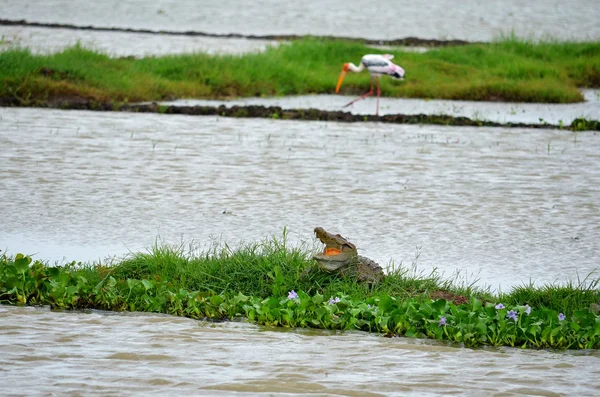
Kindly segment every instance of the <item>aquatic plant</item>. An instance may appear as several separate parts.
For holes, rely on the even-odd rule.
[[[432,298],[427,294],[385,293],[386,288],[365,290],[355,285],[352,295],[326,288],[307,293],[300,289],[290,289],[286,283],[294,277],[281,271],[287,267],[279,262],[279,270],[262,267],[262,278],[271,280],[271,291],[279,291],[261,297],[254,293],[246,294],[234,289],[225,288],[219,292],[209,289],[189,289],[184,286],[203,285],[202,280],[188,280],[183,273],[157,271],[153,273],[151,267],[144,267],[139,261],[111,266],[70,263],[63,266],[51,266],[21,254],[12,257],[0,255],[0,303],[28,305],[49,305],[54,309],[96,308],[105,310],[158,312],[199,319],[232,319],[243,317],[254,323],[271,326],[294,327],[309,327],[339,330],[360,330],[379,333],[389,336],[427,337],[472,347],[481,345],[571,349],[600,349],[600,316],[591,309],[590,299],[598,300],[600,292],[592,289],[576,307],[558,310],[552,305],[562,307],[563,302],[535,305],[515,303],[515,298],[504,294],[502,303],[490,296],[482,300],[473,294],[465,303],[454,303],[442,298]],[[182,256],[171,256],[168,260],[190,272]],[[153,256],[162,255],[157,261],[163,263],[172,252],[158,250]],[[344,285],[325,277],[316,279],[320,285],[328,282],[337,287]],[[278,247],[277,255],[288,252],[275,240],[267,249]],[[256,250],[256,258],[266,259]],[[230,251],[227,257],[236,258]],[[165,277],[166,273],[177,277]],[[389,277],[398,277],[393,272]],[[294,283],[299,283],[297,276]]]

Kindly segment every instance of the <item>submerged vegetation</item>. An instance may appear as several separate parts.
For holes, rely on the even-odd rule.
[[[359,43],[334,40],[304,39],[268,48],[265,52],[240,55],[210,55],[201,53],[141,58],[112,58],[105,54],[76,45],[53,55],[34,55],[28,49],[16,48],[0,52],[0,104],[23,106],[51,105],[57,101],[83,101],[114,104],[182,98],[220,98],[334,93],[337,77],[344,62],[358,62],[363,54],[385,52]],[[560,103],[583,101],[579,87],[600,87],[600,42],[575,43],[567,42],[533,42],[506,36],[494,42],[432,49],[424,53],[408,52],[396,47],[384,51],[395,54],[395,61],[407,70],[406,80],[401,83],[382,78],[382,94],[396,97]],[[350,76],[342,89],[345,94],[363,93],[369,89],[370,80],[367,73]]]
[[[465,346],[499,345],[538,348],[600,349],[599,279],[586,279],[575,285],[535,287],[531,285],[515,288],[512,292],[495,294],[467,283],[459,285],[434,273],[427,275],[417,273],[415,268],[392,267],[382,282],[372,286],[318,271],[305,272],[313,263],[308,249],[287,247],[284,235],[283,240],[271,239],[258,244],[249,244],[233,250],[226,246],[195,255],[188,253],[181,247],[155,246],[149,253],[138,253],[111,265],[72,263],[61,266],[53,266],[21,254],[11,257],[5,254],[0,257],[0,303],[27,305],[49,305],[55,309],[77,309],[94,308],[107,310],[156,312],[201,319],[228,320],[242,317],[257,324],[288,327],[309,327],[339,330],[363,330],[392,336],[427,337],[461,344]]]

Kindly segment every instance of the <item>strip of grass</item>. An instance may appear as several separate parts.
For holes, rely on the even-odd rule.
[[[403,52],[399,49],[379,50],[357,43],[308,39],[273,47],[262,53],[239,55],[208,55],[203,53],[143,58],[114,58],[76,45],[54,55],[32,55],[28,49],[11,49],[0,53],[0,101],[28,106],[69,98],[96,101],[126,102],[189,98],[219,98],[333,93],[342,64],[347,61],[358,63],[363,54],[389,52],[396,55],[395,61],[408,71],[404,82],[382,79],[382,94],[394,97],[560,103],[583,101],[577,87],[600,87],[600,42],[579,43],[559,42],[532,42],[509,37],[490,43],[433,49],[425,53]],[[370,83],[369,74],[365,73],[347,77],[341,91],[345,94],[357,94],[367,92]]]
[[[183,247],[156,246],[148,253],[138,253],[113,265],[71,263],[64,266],[52,266],[19,254],[14,257],[0,256],[0,303],[19,304],[48,304],[57,309],[97,308],[101,309],[158,312],[194,318],[229,319],[241,316],[260,324],[291,327],[313,327],[329,329],[358,329],[395,335],[427,337],[461,343],[467,346],[492,345],[568,348],[600,348],[599,279],[582,281],[577,285],[533,287],[522,286],[507,294],[493,295],[488,290],[476,288],[471,284],[458,285],[451,280],[444,280],[435,273],[425,275],[406,268],[391,269],[383,281],[372,287],[316,270],[304,272],[315,264],[308,249],[287,247],[284,234],[282,241],[274,238],[257,244],[249,244],[233,250],[226,246],[198,254],[186,253]]]

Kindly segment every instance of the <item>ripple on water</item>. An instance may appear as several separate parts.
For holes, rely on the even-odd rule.
[[[154,354],[144,354],[125,352],[121,352],[110,355],[105,358],[115,360],[138,361],[172,361],[172,357],[168,355]]]
[[[568,394],[582,396],[599,395],[600,386],[588,380],[598,375],[598,352],[565,353],[504,348],[471,350],[405,338],[384,338],[361,332],[332,332],[305,330],[276,331],[272,328],[243,324],[199,324],[195,329],[186,325],[195,321],[187,319],[174,319],[174,323],[159,321],[152,315],[115,315],[92,313],[62,313],[33,311],[10,306],[0,314],[0,326],[10,323],[30,324],[37,329],[42,321],[46,327],[46,332],[37,331],[30,335],[24,328],[19,335],[2,336],[4,345],[0,345],[3,380],[0,384],[0,395],[10,395],[12,390],[20,390],[30,394],[101,394],[120,395],[143,394],[211,395],[236,393],[412,396],[448,394],[471,395],[517,394],[526,393],[537,395]],[[189,343],[166,342],[157,350],[152,344],[175,331],[193,336]],[[56,335],[68,330],[85,339],[90,338],[95,343],[58,342]],[[104,323],[99,327],[86,321],[90,316]],[[229,339],[217,338],[216,329]],[[155,334],[143,332],[149,326]],[[9,349],[18,342],[19,348]],[[469,373],[464,377],[456,375],[461,373]],[[32,384],[33,375],[38,381]]]
[[[522,37],[552,37],[563,40],[588,40],[600,37],[596,16],[600,14],[600,6],[596,0],[575,0],[568,2],[557,0],[529,0],[525,7],[520,0],[507,0],[500,2],[463,1],[458,8],[455,2],[444,0],[431,0],[425,8],[420,1],[404,1],[401,8],[392,0],[381,0],[376,7],[365,7],[362,0],[333,0],[326,2],[316,0],[282,3],[276,0],[269,0],[253,3],[241,0],[231,0],[225,8],[218,2],[206,2],[200,7],[192,0],[123,3],[115,0],[90,3],[85,0],[50,0],[31,6],[25,2],[4,2],[3,18],[44,22],[156,30],[199,31],[224,34],[233,33],[260,35],[296,34],[349,36],[380,40],[413,37],[445,39],[483,40],[488,41],[498,37],[499,32],[512,33]],[[80,32],[67,31],[64,35],[57,32],[56,36],[73,42],[86,38],[100,45],[107,44],[110,51],[120,53],[123,47],[143,52],[160,53],[174,40],[167,36],[165,40],[154,41],[158,35],[151,35],[148,40],[142,35],[106,35],[110,40],[97,36],[79,36]],[[52,46],[57,44],[46,38],[45,44]],[[41,36],[53,36],[42,30]],[[186,43],[193,42],[194,37],[186,39]],[[373,21],[377,21],[377,29],[373,28]]]
[[[169,243],[196,242],[193,253],[224,240],[231,246],[280,234],[287,225],[289,244],[314,242],[313,227],[320,225],[338,232],[357,244],[360,252],[384,265],[417,263],[419,270],[439,269],[446,277],[460,277],[505,290],[525,282],[544,283],[573,279],[597,269],[595,258],[600,257],[600,229],[594,219],[600,219],[600,175],[593,170],[600,168],[600,136],[591,132],[578,133],[576,142],[571,131],[485,128],[311,122],[68,111],[40,109],[0,109],[0,145],[8,149],[0,153],[0,177],[5,184],[0,192],[0,218],[5,223],[0,238],[11,250],[37,253],[36,258],[52,260],[93,260],[145,249],[160,239]],[[84,140],[81,131],[93,138]]]

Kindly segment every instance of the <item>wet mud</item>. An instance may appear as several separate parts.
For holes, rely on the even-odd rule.
[[[324,40],[340,40],[356,42],[372,45],[422,47],[437,47],[463,45],[481,43],[470,41],[451,39],[446,40],[430,39],[426,39],[415,37],[409,37],[387,40],[377,40],[353,37],[337,36],[318,36],[296,35],[248,35],[231,33],[229,34],[221,34],[198,31],[183,31],[140,29],[112,27],[92,26],[82,26],[71,24],[52,23],[32,22],[24,20],[14,20],[0,19],[0,25],[5,26],[20,26],[93,31],[106,32],[119,32],[145,34],[170,35],[181,36],[198,36],[202,37],[259,40],[286,41],[298,40],[310,37],[315,39]]]
[[[581,118],[576,119],[569,125],[559,125],[548,123],[505,123],[473,119],[461,116],[421,114],[388,114],[380,116],[370,115],[359,115],[341,111],[330,111],[311,108],[304,109],[298,108],[285,109],[278,106],[249,105],[243,106],[236,105],[228,107],[224,105],[216,106],[197,105],[193,106],[178,106],[162,105],[155,102],[147,104],[125,104],[121,103],[92,101],[82,97],[71,97],[54,99],[43,102],[25,103],[16,98],[0,98],[0,106],[11,107],[35,107],[78,110],[113,111],[144,113],[173,114],[197,116],[216,116],[238,118],[261,118],[291,120],[344,122],[350,123],[369,122],[377,122],[399,124],[421,124],[459,126],[488,127],[532,128],[543,129],[563,129],[577,131],[589,130],[600,131],[600,121]]]

